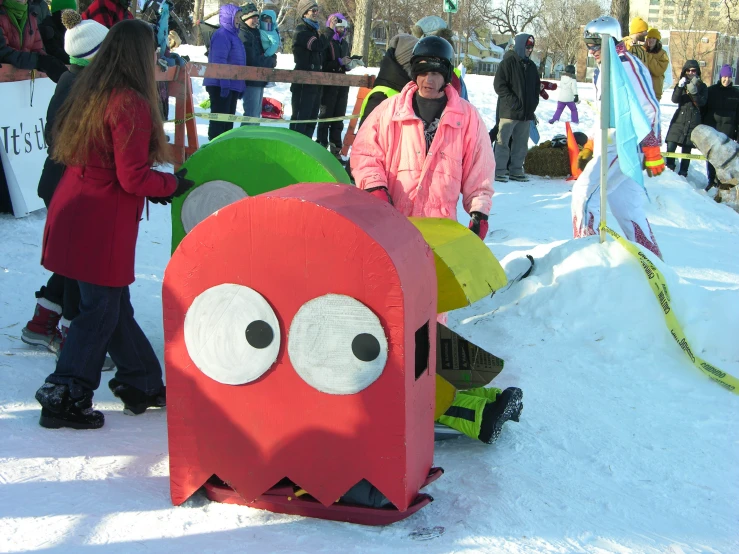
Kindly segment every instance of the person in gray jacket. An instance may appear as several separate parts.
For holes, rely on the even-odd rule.
[[[530,180],[524,173],[523,164],[527,153],[530,128],[530,121],[534,119],[534,112],[538,106],[541,84],[536,65],[529,59],[536,43],[531,34],[521,33],[515,36],[513,49],[506,53],[495,75],[494,88],[498,98],[497,112],[498,132],[495,149],[495,158],[496,164],[495,181],[506,182],[510,179],[518,181]]]

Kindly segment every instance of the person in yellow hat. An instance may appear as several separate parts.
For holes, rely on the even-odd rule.
[[[666,51],[662,47],[660,31],[655,28],[650,28],[646,35],[645,48],[645,57],[644,62],[650,73],[655,94],[659,100],[661,97],[663,90],[665,74],[669,64],[669,58]]]
[[[623,37],[623,42],[627,50],[641,61],[646,64],[646,53],[643,42],[645,40],[648,30],[648,23],[639,17],[635,17],[631,22],[629,26],[629,36]]]

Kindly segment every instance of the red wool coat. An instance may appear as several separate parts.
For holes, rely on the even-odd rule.
[[[68,167],[54,194],[48,212],[43,242],[42,264],[46,269],[74,279],[103,286],[120,287],[130,285],[134,280],[134,264],[136,240],[146,196],[165,197],[173,194],[177,187],[176,178],[171,174],[163,173],[150,168],[149,149],[152,122],[148,103],[132,90],[115,91],[111,96],[105,113],[106,135],[105,144],[93,148],[85,166],[72,166]]]

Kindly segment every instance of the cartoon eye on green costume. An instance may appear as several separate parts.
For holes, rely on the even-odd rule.
[[[245,126],[227,132],[202,147],[190,157],[182,167],[188,170],[187,177],[195,181],[195,185],[187,194],[172,201],[172,248],[173,252],[187,233],[200,222],[223,207],[246,197],[276,190],[292,184],[304,182],[323,182],[351,184],[349,177],[343,167],[329,151],[303,135],[283,128]]]

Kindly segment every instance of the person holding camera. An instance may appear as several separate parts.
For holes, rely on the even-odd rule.
[[[679,81],[672,94],[672,101],[679,105],[673,116],[665,140],[668,152],[675,152],[678,146],[682,146],[682,152],[686,154],[690,153],[693,147],[690,136],[695,127],[701,124],[701,111],[708,99],[708,87],[702,82],[699,63],[695,60],[687,60],[683,67]],[[690,159],[685,158],[680,160],[678,174],[687,178]],[[676,168],[675,158],[667,157],[666,166],[674,172]]]
[[[346,37],[348,26],[346,19],[341,13],[334,13],[327,19],[326,26],[334,31],[324,55],[323,72],[344,74],[363,62],[355,60],[350,57],[350,47]],[[341,117],[345,116],[347,107],[349,90],[349,86],[323,86],[319,119]],[[329,122],[319,122],[317,129],[317,142],[325,148],[329,148],[332,154],[340,160],[340,153],[342,146],[342,133],[345,123],[341,120]]]

